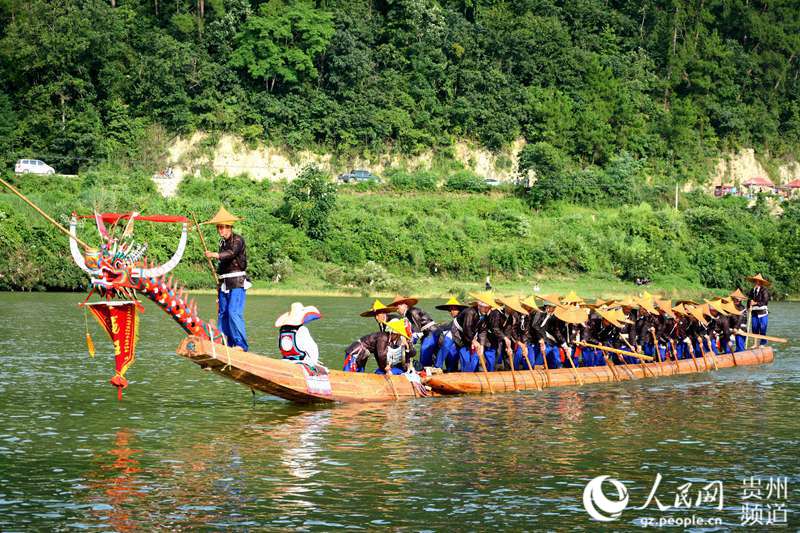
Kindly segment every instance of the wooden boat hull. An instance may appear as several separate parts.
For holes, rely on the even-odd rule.
[[[612,369],[608,366],[579,368],[574,372],[569,367],[546,372],[538,366],[534,371],[505,371],[489,373],[489,383],[484,373],[454,373],[434,375],[425,380],[428,392],[422,391],[403,376],[386,376],[369,373],[358,373],[329,370],[325,378],[310,378],[302,365],[222,346],[198,337],[188,336],[179,346],[177,353],[204,368],[262,392],[300,403],[365,402],[406,400],[424,396],[434,396],[460,394],[485,394],[554,387],[627,380],[704,372],[715,368],[710,358],[693,360],[635,365],[618,365]],[[775,357],[770,346],[728,355],[715,356],[717,369],[771,363]],[[320,379],[329,392],[319,392]]]
[[[227,348],[198,337],[188,336],[180,345],[176,353],[189,359],[204,368],[243,384],[253,389],[299,403],[362,402],[389,401],[413,399],[422,395],[405,376],[387,376],[370,373],[358,373],[328,370],[327,380],[332,394],[322,394],[315,392],[302,365],[243,351],[237,348]],[[435,395],[428,391],[426,395]]]
[[[768,346],[747,351],[715,356],[716,368],[710,357],[658,363],[617,365],[613,368],[606,366],[577,368],[574,372],[571,368],[554,369],[546,373],[542,367],[536,367],[533,372],[529,370],[512,372],[506,371],[489,373],[488,381],[484,373],[451,373],[432,376],[425,382],[437,394],[485,394],[542,388],[571,386],[583,384],[608,382],[696,373],[731,367],[763,364],[772,362],[774,358],[773,349]]]

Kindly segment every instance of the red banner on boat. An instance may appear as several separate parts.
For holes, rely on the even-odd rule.
[[[120,220],[126,220],[134,216],[135,220],[140,221],[145,221],[163,223],[185,223],[190,222],[188,218],[182,216],[170,215],[144,215],[132,213],[96,213],[91,215],[75,215],[79,218],[94,218],[108,224],[112,224],[116,223]]]
[[[86,304],[98,322],[108,334],[114,344],[115,356],[115,375],[110,381],[118,390],[118,397],[121,398],[123,388],[127,387],[128,383],[124,376],[125,373],[135,360],[135,348],[138,337],[138,311],[136,302],[99,302],[99,303]]]

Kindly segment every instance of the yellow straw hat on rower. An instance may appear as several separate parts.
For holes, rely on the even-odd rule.
[[[386,306],[378,299],[376,299],[373,304],[370,310],[360,313],[360,316],[365,317],[374,317],[378,314],[387,314],[396,311],[396,307]]]
[[[529,296],[521,300],[521,305],[525,307],[529,312],[534,311],[538,312],[542,310],[539,307],[536,302],[536,296]]]
[[[639,307],[643,309],[649,313],[655,315],[659,314],[657,309],[655,308],[654,301],[650,298],[646,298],[642,297],[637,300]]]
[[[739,310],[735,305],[732,300],[728,300],[722,299],[722,306],[729,315],[735,315],[737,316],[742,314],[743,310]]]
[[[746,277],[747,280],[757,284],[762,285],[768,287],[771,285],[771,282],[766,279],[762,277],[760,273],[759,273],[754,276],[750,276]]]
[[[569,292],[566,296],[561,299],[561,303],[570,305],[573,304],[581,304],[585,303],[584,299],[577,295],[577,294],[574,290]]]
[[[602,309],[597,308],[596,311],[600,316],[603,319],[607,321],[617,328],[623,327],[623,325],[618,319],[617,315],[612,310]]]
[[[546,294],[544,295],[536,295],[535,297],[541,300],[547,306],[556,306],[560,305],[560,297],[555,294]]]
[[[580,307],[569,305],[571,306],[557,306],[554,312],[555,316],[566,323],[575,324],[583,324],[588,318],[588,310]]]
[[[489,292],[484,291],[480,292],[469,293],[469,296],[478,302],[490,307],[493,309],[498,309],[499,307],[495,301],[495,296]]]
[[[728,315],[727,311],[723,307],[721,300],[705,300],[706,304],[712,309],[723,315]]]
[[[665,313],[670,316],[674,318],[674,311],[672,305],[671,300],[666,300],[656,299],[655,302],[657,307]]]
[[[232,214],[226,210],[224,206],[220,206],[218,212],[209,220],[202,224],[224,225],[231,226],[236,222],[242,219]]]
[[[615,306],[634,308],[640,306],[630,295],[626,295],[623,299],[615,302]]]
[[[385,324],[390,333],[397,334],[407,339],[411,338],[410,337],[407,331],[405,321],[401,319],[392,319]]]
[[[747,299],[747,296],[738,288],[728,296],[732,298],[739,300],[743,300]]]
[[[496,298],[496,303],[504,306],[512,310],[525,315],[529,314],[528,310],[524,308],[520,299],[519,296],[510,296],[506,297]]]
[[[435,308],[440,310],[449,311],[453,309],[464,309],[468,306],[459,302],[457,298],[451,297],[446,303],[441,305],[435,306]]]
[[[703,325],[708,324],[705,318],[704,313],[700,306],[697,306],[688,311],[690,315]]]
[[[406,296],[397,295],[394,299],[388,306],[397,306],[402,304],[406,304],[407,306],[412,307],[418,303],[418,299]]]

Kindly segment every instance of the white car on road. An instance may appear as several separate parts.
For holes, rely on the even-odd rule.
[[[16,174],[32,173],[35,174],[54,174],[55,172],[54,168],[46,164],[42,160],[28,159],[22,159],[17,161],[14,170]]]

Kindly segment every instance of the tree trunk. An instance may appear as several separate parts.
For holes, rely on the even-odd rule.
[[[198,0],[199,11],[199,15],[202,20],[204,18],[205,8],[205,4],[204,0]]]
[[[159,7],[158,0],[154,0],[155,15],[158,17],[159,13]]]

